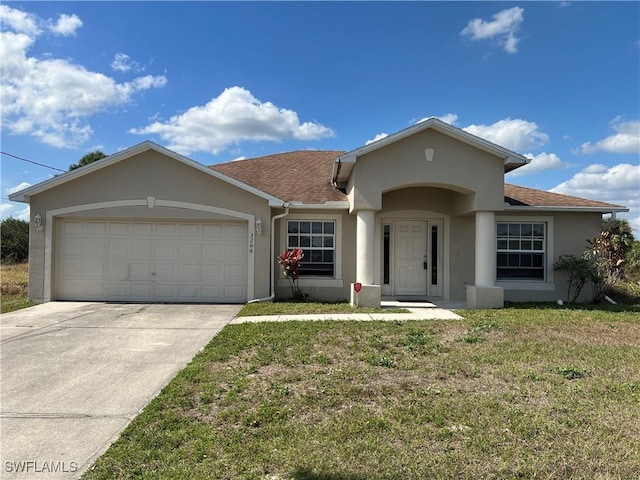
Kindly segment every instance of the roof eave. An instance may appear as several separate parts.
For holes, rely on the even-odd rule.
[[[150,141],[145,141],[141,143],[111,155],[85,166],[62,174],[17,192],[9,196],[10,201],[28,202],[31,196],[35,195],[106,167],[128,158],[149,150],[153,150],[189,166],[267,200],[270,206],[282,206],[285,201],[229,176],[208,167],[175,152]]]
[[[614,205],[610,206],[547,206],[515,205],[505,205],[504,211],[532,211],[573,212],[586,212],[601,213],[628,212],[629,208]]]
[[[350,206],[348,201],[329,201],[322,203],[306,203],[298,201],[289,201],[288,206],[292,209],[321,209],[328,210],[343,209],[348,210]]]

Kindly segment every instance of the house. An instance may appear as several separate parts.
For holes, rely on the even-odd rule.
[[[148,141],[13,194],[10,199],[31,204],[29,295],[33,301],[76,300],[159,302],[242,302],[288,295],[289,290],[275,257],[284,249],[298,247],[306,252],[299,285],[316,298],[330,300],[349,299],[358,305],[378,305],[383,298],[464,301],[470,307],[501,307],[505,301],[553,301],[566,295],[566,279],[553,271],[552,265],[560,254],[582,254],[587,240],[599,234],[603,214],[627,211],[625,207],[505,184],[504,175],[530,161],[521,155],[433,118],[352,151],[298,151],[215,165],[210,168]]]

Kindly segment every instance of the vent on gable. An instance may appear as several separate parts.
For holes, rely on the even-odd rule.
[[[427,162],[429,162],[433,161],[434,151],[434,149],[432,148],[428,148],[424,150],[425,152],[425,157]]]

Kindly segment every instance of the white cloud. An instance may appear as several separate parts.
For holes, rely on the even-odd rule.
[[[628,207],[630,212],[617,215],[622,218],[626,218],[634,229],[635,235],[640,235],[640,165],[620,164],[610,167],[599,164],[594,164],[587,167],[575,175],[571,179],[556,186],[549,191],[563,194],[603,201]]]
[[[19,184],[6,190],[7,195],[10,195],[14,193],[29,187],[33,184],[31,184],[27,182],[23,182]]]
[[[278,107],[270,102],[262,102],[254,97],[250,91],[238,86],[225,89],[219,96],[214,98],[205,105],[192,107],[183,114],[173,116],[166,122],[155,122],[145,127],[130,130],[130,133],[143,135],[154,134],[171,143],[170,148],[185,154],[198,151],[217,154],[230,145],[245,141],[270,141],[279,142],[287,139],[302,140],[313,140],[333,136],[334,131],[316,122],[307,122],[301,123],[296,112],[288,109]]]
[[[76,34],[76,30],[82,26],[83,24],[81,20],[77,15],[73,14],[71,15],[63,14],[58,18],[57,22],[50,27],[51,31],[57,34],[65,36],[73,36]]]
[[[609,123],[616,133],[595,143],[587,142],[582,144],[580,148],[576,153],[581,153],[588,154],[602,151],[610,153],[640,153],[640,120],[636,120],[625,122],[621,122],[621,117],[617,117]]]
[[[1,203],[0,206],[0,218],[5,218],[10,217],[14,209],[14,206],[10,204],[6,203]]]
[[[17,33],[22,33],[33,36],[39,35],[42,32],[38,26],[38,20],[36,16],[23,11],[11,8],[5,5],[0,5],[0,19],[3,24],[4,22],[3,30],[9,28]]]
[[[524,18],[524,9],[519,7],[512,8],[503,10],[493,15],[493,21],[486,21],[479,18],[475,18],[469,21],[467,25],[460,33],[460,35],[469,37],[473,40],[493,39],[509,53],[516,53],[519,40],[516,34]]]
[[[29,221],[30,221],[30,207],[28,204],[13,217],[20,220]]]
[[[366,141],[365,145],[368,145],[384,138],[388,136],[388,134],[383,132],[378,134],[372,139]]]
[[[1,106],[3,127],[13,134],[30,135],[44,143],[58,147],[69,147],[78,146],[90,138],[92,129],[86,118],[100,111],[131,102],[134,94],[140,91],[165,86],[167,79],[163,76],[147,76],[136,78],[130,82],[120,83],[102,73],[90,71],[84,67],[62,59],[29,57],[28,52],[42,33],[37,27],[37,17],[2,5],[0,17],[3,23],[0,42],[0,55],[3,60],[0,81],[2,85]],[[71,15],[68,19],[59,21],[60,31],[71,32],[71,26],[78,24]]]
[[[444,122],[449,124],[451,125],[455,125],[458,119],[458,115],[451,113],[447,113],[447,114],[437,117],[438,118]]]
[[[121,52],[117,52],[111,64],[111,68],[114,70],[124,72],[134,69],[135,71],[139,71],[140,67],[139,63],[131,59],[131,57]]]
[[[513,177],[526,175],[548,170],[562,168],[568,166],[568,164],[564,162],[554,153],[549,153],[543,152],[537,155],[529,153],[523,155],[531,160],[529,164],[512,171],[507,174],[508,176]]]
[[[450,113],[448,113],[441,116],[434,117],[442,121],[451,125],[455,125],[456,121],[457,121],[458,117],[456,114]],[[421,123],[431,118],[435,118],[430,116],[431,117],[426,117],[422,118],[416,122],[414,123],[417,124]]]
[[[511,150],[523,150],[536,148],[546,144],[549,140],[549,136],[541,131],[536,123],[520,119],[514,119],[508,118],[499,121],[491,125],[470,125],[463,130],[478,136]]]

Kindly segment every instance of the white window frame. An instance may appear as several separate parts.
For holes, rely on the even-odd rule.
[[[540,216],[516,215],[502,216],[496,215],[496,219],[495,230],[497,239],[497,227],[498,223],[545,223],[545,246],[544,250],[545,256],[544,280],[520,280],[516,279],[504,280],[497,280],[497,240],[494,246],[496,253],[496,263],[494,266],[496,273],[496,286],[502,287],[506,290],[541,290],[548,291],[555,290],[553,265],[554,253],[553,249],[554,243],[553,216]]]
[[[342,275],[342,213],[331,213],[292,213],[282,219],[280,227],[280,240],[281,250],[288,249],[288,220],[301,221],[333,221],[335,226],[334,235],[334,277],[310,276],[299,276],[298,281],[299,287],[344,287]],[[277,264],[278,272],[277,286],[284,287],[288,286],[287,281],[283,274],[281,266]]]

